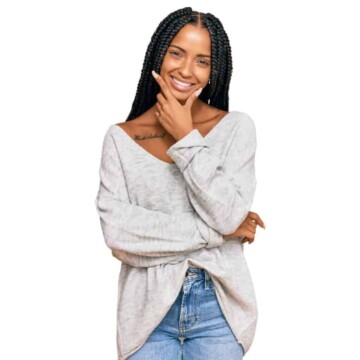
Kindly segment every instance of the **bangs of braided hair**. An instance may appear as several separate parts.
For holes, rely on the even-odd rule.
[[[156,95],[160,92],[160,87],[153,77],[150,71],[155,70],[159,75],[164,56],[169,46],[175,35],[187,24],[199,25],[203,28],[207,28],[211,39],[211,63],[210,84],[207,84],[200,94],[199,99],[219,109],[228,111],[229,103],[229,98],[228,94],[232,71],[232,62],[231,49],[228,37],[219,19],[212,14],[193,11],[191,7],[185,7],[171,13],[161,21],[151,38],[150,42],[147,49],[135,98],[132,105],[132,108],[126,120],[129,121],[141,115],[155,104],[157,100]]]

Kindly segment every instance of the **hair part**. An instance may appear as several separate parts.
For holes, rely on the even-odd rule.
[[[182,27],[188,24],[208,29],[211,40],[211,64],[210,83],[202,91],[199,97],[202,101],[209,103],[213,106],[223,110],[228,111],[229,103],[229,98],[228,94],[232,72],[232,62],[231,49],[228,37],[219,19],[212,14],[193,11],[191,7],[185,7],[171,13],[165,18],[160,23],[152,36],[146,52],[135,98],[132,105],[132,108],[126,120],[129,121],[141,115],[155,104],[157,100],[156,95],[160,91],[160,87],[153,77],[150,71],[154,70],[159,73],[166,52],[172,40]]]

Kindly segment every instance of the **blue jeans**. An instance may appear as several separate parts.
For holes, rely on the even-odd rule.
[[[242,360],[244,352],[242,345],[238,343],[222,312],[217,300],[213,283],[207,271],[199,268],[189,267],[183,286],[176,300],[160,324],[156,327],[142,347],[127,359],[130,360]]]

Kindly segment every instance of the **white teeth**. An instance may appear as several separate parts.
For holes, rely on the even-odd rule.
[[[181,86],[186,87],[188,87],[192,85],[193,84],[185,83],[181,82],[176,79],[173,77],[171,78],[175,81],[174,82]]]

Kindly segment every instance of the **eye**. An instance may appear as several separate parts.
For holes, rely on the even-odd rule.
[[[181,53],[177,51],[172,50],[168,52],[170,53],[168,54],[170,54],[176,57],[182,57]],[[210,66],[210,63],[207,61],[203,59],[199,60],[200,64],[204,66]]]
[[[177,51],[169,51],[170,54],[176,56],[180,55],[181,54]]]
[[[209,65],[211,64],[207,61],[202,59],[203,60],[199,60],[202,65]]]

